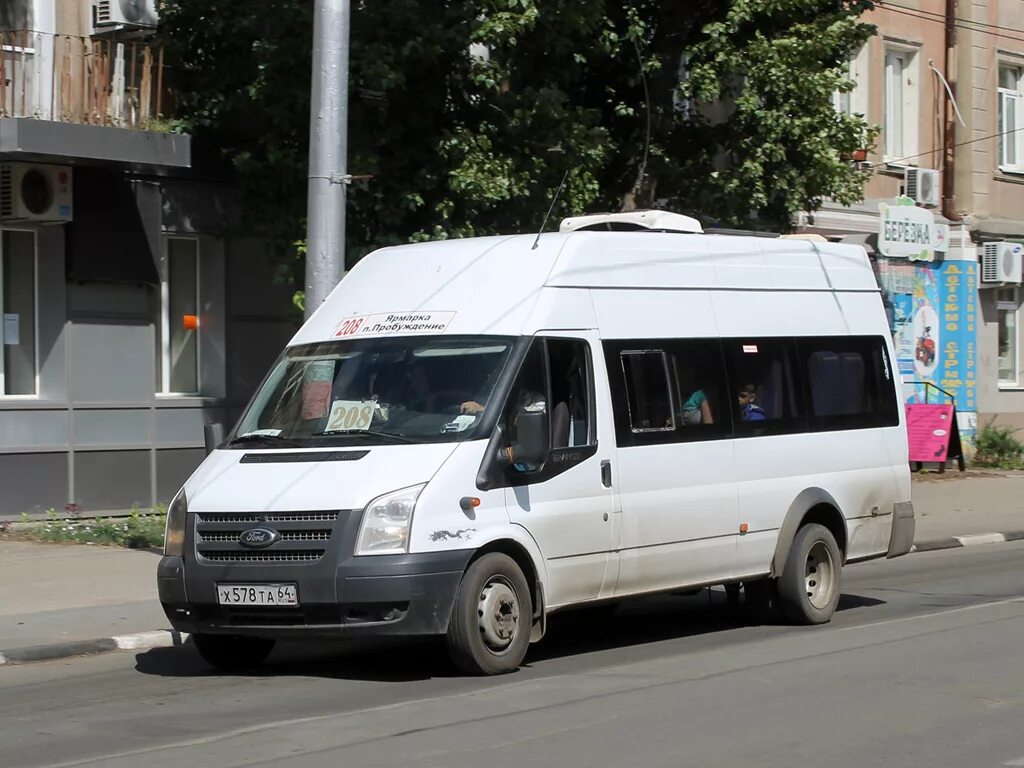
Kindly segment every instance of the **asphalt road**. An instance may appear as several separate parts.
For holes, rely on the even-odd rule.
[[[261,675],[223,676],[210,672],[189,647],[0,668],[0,766],[192,767],[269,765],[290,768],[321,766],[567,767],[634,766],[914,766],[970,768],[1024,764],[1024,542],[911,555],[894,561],[854,565],[844,571],[844,599],[832,624],[822,627],[757,626],[747,613],[727,606],[722,595],[644,601],[620,610],[610,622],[575,615],[552,622],[548,638],[533,649],[522,672],[499,679],[457,678],[432,644],[279,651]]]

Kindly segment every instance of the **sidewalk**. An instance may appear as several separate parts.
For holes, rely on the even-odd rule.
[[[912,490],[916,521],[915,545],[919,551],[964,545],[962,539],[974,544],[971,538],[1002,534],[1005,540],[1024,538],[1024,473],[998,472],[975,472],[961,473],[949,469],[944,475],[935,474],[915,475]]]
[[[157,598],[156,571],[158,556],[151,552],[108,547],[38,544],[0,540],[0,664],[62,657],[119,649],[136,649],[181,644],[183,637],[171,631]],[[912,490],[916,516],[915,548],[920,551],[1024,538],[1024,473],[950,472],[915,476]]]
[[[109,650],[120,646],[114,638],[125,637],[121,644],[139,647],[147,638],[132,637],[137,633],[169,627],[156,595],[156,568],[158,556],[150,552],[118,548],[0,541],[0,657],[9,662]],[[98,638],[107,642],[97,645]]]

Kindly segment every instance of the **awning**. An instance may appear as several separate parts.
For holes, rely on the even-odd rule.
[[[112,163],[135,167],[174,168],[191,168],[191,139],[189,135],[153,132],[115,127],[66,123],[30,118],[2,118],[0,122],[0,156],[6,161],[22,161],[77,164]]]

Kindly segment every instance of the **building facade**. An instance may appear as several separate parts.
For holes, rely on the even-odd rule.
[[[974,0],[960,4],[955,25],[957,94],[965,125],[957,125],[954,188],[957,211],[984,255],[993,253],[995,243],[1024,244],[1024,5],[1010,0]],[[996,418],[1001,424],[1024,428],[1024,378],[1021,350],[1024,339],[1019,319],[1021,300],[1019,255],[1015,274],[1003,282],[982,284],[977,307],[978,383],[979,422],[985,423]]]
[[[962,433],[994,420],[1024,428],[1024,377],[1022,357],[1020,245],[1024,245],[1024,41],[1024,5],[1006,0],[979,0],[953,4],[952,16],[945,0],[882,5],[866,17],[878,30],[850,64],[851,77],[858,83],[852,94],[836,94],[836,108],[863,115],[880,129],[879,141],[865,159],[873,174],[865,189],[865,203],[849,208],[827,204],[818,212],[798,216],[798,229],[865,244],[875,262],[891,319],[909,399],[947,400],[947,392],[956,404]],[[883,211],[902,195],[910,195],[917,207],[929,209],[942,244],[928,259],[886,254],[878,239],[885,226]],[[996,270],[997,251],[1017,251],[1016,267],[1005,274]],[[923,195],[921,171],[931,179],[932,198]]]
[[[0,309],[3,323],[0,363],[0,519],[49,510],[111,511],[166,502],[203,457],[203,424],[233,420],[295,327],[289,290],[274,283],[272,262],[262,242],[238,235],[239,205],[232,183],[194,161],[191,138],[165,130],[173,104],[172,78],[152,37],[155,4],[127,4],[144,15],[129,19],[113,2],[114,19],[97,19],[91,0],[17,0],[4,4],[0,20]]]

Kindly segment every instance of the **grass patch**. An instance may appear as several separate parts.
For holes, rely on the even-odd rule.
[[[25,515],[20,523],[5,526],[0,532],[7,538],[52,543],[73,543],[136,548],[163,547],[166,512],[161,508],[153,512],[145,513],[134,507],[131,514],[125,517],[60,518],[52,511],[47,513],[47,519],[42,521],[29,521]]]

